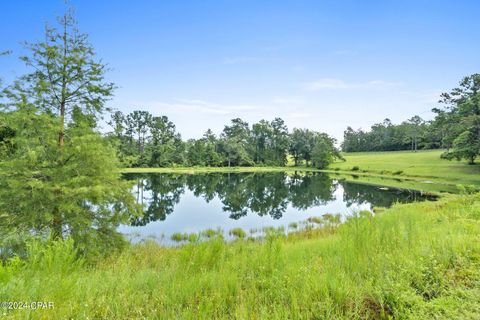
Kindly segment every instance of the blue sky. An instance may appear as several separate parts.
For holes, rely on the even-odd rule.
[[[463,76],[480,71],[480,34],[480,1],[299,1],[228,1],[172,1],[114,1],[72,0],[81,31],[87,32],[100,57],[114,69],[108,75],[119,87],[110,105],[125,112],[142,109],[171,118],[184,138],[199,137],[209,127],[218,133],[231,118],[240,117],[252,123],[264,118],[282,117],[290,127],[305,127],[329,133],[340,139],[347,125],[365,128],[388,117],[396,123],[417,114],[429,120],[440,93],[454,87]],[[16,57],[23,52],[19,42],[41,40],[45,21],[51,21],[64,10],[63,1],[15,0],[0,3],[0,51],[12,49],[13,55],[0,59],[0,76],[8,81],[24,71]]]

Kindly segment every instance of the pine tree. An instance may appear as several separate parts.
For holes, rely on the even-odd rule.
[[[119,178],[115,152],[96,130],[96,122],[106,110],[105,102],[112,96],[114,85],[104,80],[107,67],[96,59],[93,47],[89,44],[87,35],[80,33],[71,14],[67,13],[58,20],[61,30],[46,26],[45,41],[26,45],[32,54],[21,58],[33,72],[20,78],[7,91],[8,104],[3,116],[7,125],[15,134],[10,140],[13,146],[12,151],[0,162],[0,213],[5,215],[2,226],[46,238],[61,239],[66,236],[73,237],[79,251],[87,251],[110,248],[122,238],[116,233],[116,227],[131,214],[138,214],[138,208],[130,191],[130,185]]]

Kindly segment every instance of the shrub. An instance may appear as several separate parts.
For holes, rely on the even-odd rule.
[[[184,235],[181,233],[175,232],[177,233],[173,233],[171,237],[171,240],[176,242],[180,242],[184,240],[185,240],[185,235]]]
[[[200,235],[196,233],[192,233],[188,235],[188,242],[192,243],[196,243],[199,242],[200,238]]]
[[[307,220],[308,222],[320,225],[321,224],[323,223],[323,219],[320,217],[309,217]]]
[[[239,239],[242,239],[246,237],[246,232],[241,228],[235,228],[231,230],[230,229],[229,235],[233,236]]]
[[[220,232],[216,230],[209,228],[211,229],[209,229],[202,231],[201,235],[208,239],[212,238],[220,234]]]
[[[52,274],[67,274],[73,271],[80,269],[84,263],[83,259],[78,258],[77,252],[75,248],[73,239],[69,238],[61,241],[46,241],[32,240],[27,243],[27,255],[26,264],[30,270],[34,270]]]
[[[457,187],[459,190],[461,194],[465,194],[465,195],[469,194],[473,194],[480,191],[479,190],[478,187],[477,187],[474,185],[464,185],[461,184],[457,185]]]

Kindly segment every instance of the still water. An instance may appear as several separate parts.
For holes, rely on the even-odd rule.
[[[168,243],[172,233],[193,233],[211,228],[215,229],[220,228],[225,232],[239,227],[247,231],[254,228],[287,226],[292,222],[303,221],[310,217],[318,217],[324,214],[340,214],[343,218],[361,210],[371,210],[375,206],[388,207],[397,202],[404,203],[429,199],[417,191],[393,189],[338,180],[321,173],[225,173],[193,174],[127,174],[124,179],[135,180],[134,192],[138,202],[144,206],[144,217],[132,218],[130,224],[119,227],[121,232],[128,235],[132,241],[154,237],[157,241]]]

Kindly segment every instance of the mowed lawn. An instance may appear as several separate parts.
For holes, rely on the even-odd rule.
[[[338,168],[342,171],[352,171],[352,167],[358,167],[358,172],[365,172],[377,174],[394,175],[400,177],[417,177],[438,182],[445,182],[451,184],[465,184],[480,185],[480,164],[468,165],[466,161],[452,161],[441,159],[440,156],[443,151],[435,150],[413,152],[409,151],[383,152],[353,153],[344,154],[346,162],[336,162],[329,167],[332,169]]]

